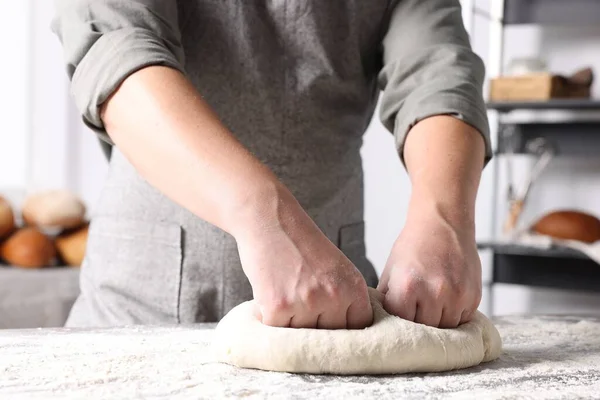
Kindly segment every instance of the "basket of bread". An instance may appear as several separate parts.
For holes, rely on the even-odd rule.
[[[72,193],[65,190],[50,190],[33,193],[27,196],[22,203],[20,208],[14,207],[8,200],[0,196],[0,258],[5,265],[24,268],[41,268],[57,266],[80,266],[83,261],[87,240],[89,223],[86,217],[86,208],[82,200]]]

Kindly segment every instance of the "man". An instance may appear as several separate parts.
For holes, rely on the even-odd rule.
[[[490,155],[487,121],[481,93],[484,70],[481,60],[472,52],[462,22],[459,0],[250,0],[57,0],[57,15],[52,27],[62,41],[75,99],[85,121],[112,149],[109,175],[92,221],[86,258],[81,274],[81,293],[66,324],[72,326],[216,321],[238,303],[254,297],[261,322],[275,327],[362,328],[373,322],[366,285],[377,286],[377,278],[364,253],[363,180],[359,149],[381,88],[381,120],[395,135],[399,153],[408,170],[413,187],[406,226],[398,237],[377,288],[385,294],[385,309],[405,319],[433,326],[454,327],[469,320],[479,304],[481,293],[481,268],[475,244],[474,205],[482,168]]]

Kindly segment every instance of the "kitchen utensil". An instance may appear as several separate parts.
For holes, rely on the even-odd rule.
[[[513,188],[509,193],[509,202],[510,206],[508,215],[504,225],[504,233],[507,234],[513,231],[517,225],[519,217],[522,213],[532,186],[555,155],[556,153],[556,147],[547,139],[539,137],[531,140],[526,143],[525,148],[529,154],[537,155],[538,159],[528,176],[522,189],[519,193],[515,193]]]

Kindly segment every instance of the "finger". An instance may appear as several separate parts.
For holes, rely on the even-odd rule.
[[[288,313],[280,312],[275,312],[268,310],[261,306],[260,311],[262,317],[261,320],[264,325],[276,327],[289,327],[293,315]]]
[[[390,272],[391,268],[386,267],[379,278],[378,283],[376,289],[382,292],[382,293],[386,293],[389,289],[388,290],[389,284]]]
[[[369,300],[354,301],[348,308],[344,316],[347,329],[362,329],[369,326],[373,324],[373,310]]]
[[[442,311],[441,320],[440,318],[439,328],[455,328],[459,325],[462,316],[462,312],[453,310],[449,308],[444,307]]]
[[[459,320],[459,325],[465,323],[469,322],[472,320],[475,313],[475,311],[468,310],[464,310],[461,315],[460,322]]]
[[[380,282],[376,289],[376,290],[385,295],[389,290],[389,286]]]
[[[376,301],[382,304],[383,304],[385,298],[385,294],[378,290],[374,290],[369,292],[370,296],[373,296]]]
[[[317,328],[317,323],[320,315],[313,315],[306,313],[303,314],[296,314],[291,318],[289,326],[292,328]]]
[[[347,309],[340,309],[342,310],[331,311],[327,311],[319,315],[317,322],[317,328],[322,329],[346,329],[347,327],[346,314],[347,316]]]
[[[442,308],[428,303],[418,301],[416,311],[415,322],[434,327],[438,327],[440,323],[442,312]]]
[[[252,311],[254,316],[258,321],[262,323],[262,314],[260,310],[260,306],[255,302],[254,302]]]
[[[384,272],[384,274],[379,280],[379,282],[376,288],[378,291],[384,294],[388,293],[389,287],[388,283],[389,279],[386,275],[386,272]]]
[[[391,291],[386,294],[383,304],[385,310],[389,313],[397,316],[403,319],[410,321],[415,321],[417,301],[415,297],[407,293],[403,298],[401,295]]]

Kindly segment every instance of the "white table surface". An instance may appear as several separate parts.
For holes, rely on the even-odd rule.
[[[507,398],[600,398],[600,320],[592,318],[547,316],[543,317],[514,317],[497,319],[496,323],[504,341],[504,354],[496,361],[465,370],[443,373],[390,376],[349,376],[298,375],[242,369],[212,362],[209,349],[214,325],[160,327],[144,326],[94,330],[60,329],[16,330],[0,331],[0,399],[52,399],[56,398],[103,399],[196,399],[251,398],[343,399],[360,398],[392,399],[405,398],[417,399],[460,398],[494,399]]]

